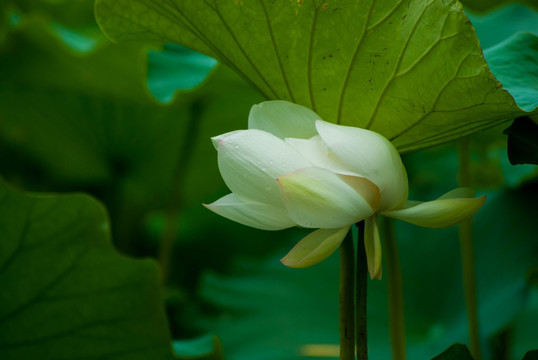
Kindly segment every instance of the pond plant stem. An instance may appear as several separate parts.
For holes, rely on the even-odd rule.
[[[404,313],[404,305],[402,279],[400,262],[397,244],[395,237],[394,228],[392,219],[384,218],[382,220],[385,258],[385,262],[387,271],[388,297],[389,329],[392,353],[392,360],[406,360],[406,339]]]
[[[351,228],[340,246],[340,312],[339,316],[340,322],[340,360],[354,360],[355,346],[354,305],[354,270],[355,266],[354,261],[354,249],[352,235]]]
[[[200,120],[200,116],[202,105],[199,101],[194,101],[189,110],[188,119],[184,137],[182,144],[178,149],[179,151],[176,164],[171,182],[171,189],[165,216],[165,221],[163,231],[161,237],[161,246],[157,258],[161,268],[162,278],[162,282],[165,286],[169,281],[171,259],[174,249],[174,244],[178,237],[182,200],[182,193],[186,171],[189,163],[192,157],[192,150],[196,141]]]
[[[464,293],[468,317],[469,337],[471,354],[475,360],[481,360],[481,353],[478,316],[477,301],[476,279],[472,227],[472,219],[467,219],[459,225],[459,233],[461,252]],[[470,162],[470,141],[469,137],[464,137],[459,144],[459,187],[468,187],[471,185]]]
[[[367,292],[368,270],[367,261],[364,243],[364,234],[365,224],[363,220],[356,224],[358,229],[357,254],[356,279],[356,309],[355,311],[356,321],[357,360],[368,360],[367,331]]]

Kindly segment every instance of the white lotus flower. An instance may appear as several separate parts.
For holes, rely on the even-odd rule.
[[[218,151],[218,165],[224,181],[232,192],[205,207],[220,215],[242,224],[264,230],[279,230],[295,226],[317,229],[301,240],[281,261],[289,267],[307,267],[322,261],[338,248],[353,224],[365,219],[365,243],[369,272],[372,279],[381,278],[381,246],[376,219],[378,214],[403,220],[423,227],[438,228],[452,226],[474,214],[484,203],[485,197],[475,198],[471,189],[456,189],[431,202],[407,202],[408,188],[407,175],[397,150],[386,138],[372,131],[354,127],[340,126],[320,120],[319,116],[307,108],[284,101],[268,101],[252,107],[249,117],[248,130],[235,131],[212,138],[215,147]]]

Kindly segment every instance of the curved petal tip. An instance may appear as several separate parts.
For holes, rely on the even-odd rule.
[[[398,219],[420,226],[430,228],[443,228],[455,225],[474,215],[483,205],[486,199],[486,195],[476,198],[458,198],[446,197],[454,191],[448,193],[436,200],[416,204],[410,203],[408,206],[401,209],[383,212],[382,215]]]
[[[320,229],[316,230],[305,237],[295,245],[285,257],[281,259],[282,264],[295,268],[303,268],[312,266],[324,260],[332,254],[340,245],[351,227],[347,226],[337,229]]]

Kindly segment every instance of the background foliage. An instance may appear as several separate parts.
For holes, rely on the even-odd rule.
[[[207,57],[178,46],[128,42],[111,45],[94,21],[93,1],[18,1],[0,3],[0,177],[4,185],[0,185],[0,355],[1,359],[99,357],[130,359],[201,355],[205,360],[222,358],[221,340],[227,359],[297,359],[319,344],[332,358],[337,341],[337,258],[333,257],[315,267],[302,270],[283,268],[278,261],[304,233],[298,229],[274,233],[255,230],[223,220],[199,206],[227,193],[216,166],[216,156],[208,137],[245,127],[250,106],[265,99],[261,93],[228,68]],[[520,359],[528,349],[537,348],[538,301],[536,224],[537,174],[535,165],[510,165],[506,155],[506,136],[502,134],[509,122],[472,136],[473,186],[489,197],[485,207],[475,218],[475,230],[479,304],[484,348],[488,359]],[[429,230],[396,223],[403,268],[409,359],[430,359],[455,342],[467,343],[466,323],[456,229]],[[529,7],[500,7],[491,16],[478,13],[486,3],[467,2],[490,68],[511,94],[522,109],[533,110],[536,92],[531,74],[504,70],[523,48],[530,54],[523,69],[536,67],[536,21],[536,12]],[[413,199],[431,199],[456,186],[458,166],[456,146],[452,143],[405,155]],[[389,359],[385,282],[370,282],[369,315],[371,357]],[[335,121],[337,113],[316,96],[320,113]],[[493,33],[488,16],[502,18],[503,28]],[[34,195],[20,192],[84,193],[92,195]],[[512,104],[502,120],[524,114]],[[279,75],[273,88],[286,93],[286,85]],[[262,57],[270,46],[245,53]],[[320,55],[317,71],[329,71]],[[298,87],[297,99],[311,98]],[[463,41],[478,52],[477,41]],[[419,138],[411,137],[400,145],[411,144]],[[248,82],[261,86],[247,74]],[[512,36],[523,29],[528,34]],[[235,60],[236,67],[248,68]],[[482,113],[480,106],[472,114]]]

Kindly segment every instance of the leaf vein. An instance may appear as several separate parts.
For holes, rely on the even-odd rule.
[[[269,17],[269,15],[265,5],[264,0],[259,0],[265,16],[269,33],[272,43],[277,61],[289,96],[291,101],[295,103],[295,100],[290,88],[289,82],[286,74],[284,68],[278,47],[276,41]]]
[[[262,95],[267,98],[269,97],[263,90],[256,86],[254,82],[232,61],[207,37],[202,33],[199,29],[184,13],[177,5],[177,3],[173,0],[166,0],[171,3],[176,12],[190,25],[190,29],[192,33],[196,36],[206,45],[211,49],[218,58],[218,60],[225,64],[231,68],[237,73],[248,83],[255,88],[258,88]]]
[[[73,261],[53,279],[35,294],[34,296],[2,316],[0,319],[0,323],[5,322],[23,312],[30,307],[39,301],[45,294],[69,275],[71,271],[77,266],[80,260],[86,252],[88,245],[86,245],[77,255]]]
[[[252,81],[240,68],[236,66],[234,62],[229,59],[209,38],[204,35],[199,29],[185,14],[178,6],[174,0],[166,0],[171,3],[176,12],[190,25],[190,31],[199,38],[206,45],[212,50],[219,59],[218,60],[226,64],[242,77],[245,81],[255,88],[259,88],[258,89],[264,97],[269,98],[269,96]]]
[[[270,97],[275,98],[279,98],[276,92],[271,86],[268,82],[266,78],[262,75],[260,71],[255,65],[251,58],[248,55],[246,51],[237,38],[224,18],[221,13],[217,8],[213,7],[205,0],[204,2],[219,18],[221,22],[232,39],[243,56],[247,61],[263,83],[264,83],[267,88],[272,94]]]
[[[346,73],[340,94],[339,101],[337,117],[337,124],[340,124],[341,120],[342,113],[344,100],[346,93],[348,83],[350,79],[351,73],[353,70],[354,64],[357,58],[361,44],[366,36],[366,31],[369,20],[371,15],[375,0],[372,1],[368,10],[367,17],[365,21],[364,28],[356,46],[349,65]]]
[[[419,23],[427,9],[433,4],[435,0],[428,3],[422,10],[409,34],[403,47],[394,69],[393,73],[391,77],[387,82],[385,86],[379,96],[373,111],[365,127],[367,129],[371,128],[375,119],[381,103],[386,94],[388,89],[395,79],[395,75],[399,69],[400,65],[411,39],[417,28]]]
[[[400,0],[395,6],[395,7],[388,12],[387,15],[386,15],[377,22],[369,27],[367,29],[368,32],[372,30],[377,27],[383,23],[398,9],[401,4],[403,4],[403,0]]]
[[[310,35],[309,46],[307,60],[307,78],[309,94],[311,105],[311,109],[316,113],[316,107],[312,82],[312,74],[313,70],[312,66],[313,56],[313,45],[315,34],[319,7],[316,5],[315,0],[312,0],[312,4],[314,8],[314,13]],[[321,7],[325,1],[323,0],[320,5]]]
[[[449,39],[458,35],[458,33],[457,33],[447,37],[440,37],[435,41],[433,42],[429,48],[427,48],[425,52],[421,55],[409,66],[409,68],[394,75],[395,78],[400,77],[412,71],[423,59],[427,57],[427,55],[431,53],[435,47],[443,41]],[[448,16],[445,18],[441,33],[443,32],[447,22]]]
[[[30,216],[33,209],[33,204],[32,207],[26,212],[25,217],[21,231],[18,237],[17,247],[14,250],[4,262],[0,267],[0,274],[6,271],[16,258],[18,254],[22,251],[23,247],[28,235],[30,226]]]
[[[484,128],[484,123],[488,123],[487,129],[507,121],[506,115],[493,118],[489,118],[468,123],[454,129],[450,129],[422,139],[418,141],[415,141],[411,144],[400,146],[397,147],[401,153],[407,152],[417,148],[417,144],[421,147],[426,147],[430,144],[434,145],[452,140],[453,139],[460,137],[459,134],[469,134],[474,132],[474,130]]]
[[[440,98],[443,93],[453,81],[457,79],[456,75],[457,75],[463,65],[465,61],[472,53],[468,53],[462,60],[459,64],[456,71],[452,77],[441,89],[438,93],[432,105],[431,109],[416,121],[412,124],[411,124],[406,128],[396,135],[390,138],[390,142],[402,135],[406,133],[415,127],[426,119],[430,115],[435,112],[435,108]]]

